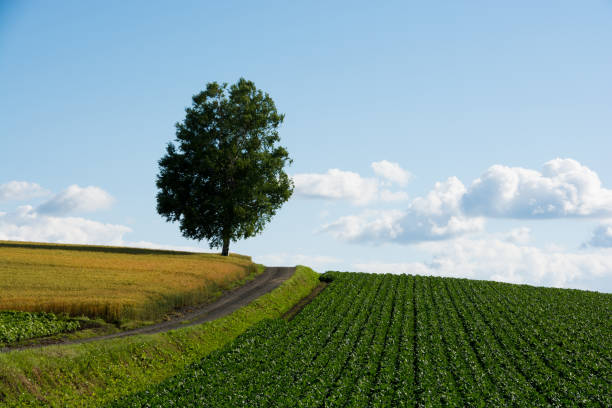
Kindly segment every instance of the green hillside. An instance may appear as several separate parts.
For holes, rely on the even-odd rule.
[[[158,385],[114,403],[115,407],[137,406],[292,407],[346,406],[350,407],[475,406],[612,406],[612,295],[593,292],[532,287],[483,281],[403,275],[381,275],[350,273],[329,273],[324,276],[333,282],[291,322],[279,319],[263,321],[226,346]]]

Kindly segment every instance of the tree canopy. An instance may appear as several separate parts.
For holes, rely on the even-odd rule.
[[[247,238],[260,233],[276,212],[290,197],[293,191],[293,184],[283,168],[292,162],[285,148],[277,144],[280,140],[278,129],[284,118],[283,114],[278,113],[274,103],[268,94],[258,90],[253,82],[241,78],[238,82],[230,86],[214,82],[208,83],[205,90],[193,96],[192,106],[187,108],[184,121],[176,124],[176,141],[167,145],[166,153],[159,161],[159,173],[157,177],[157,212],[170,222],[179,222],[181,232],[186,237],[198,240],[207,239],[211,248],[222,246],[222,255],[228,255],[230,241]]]

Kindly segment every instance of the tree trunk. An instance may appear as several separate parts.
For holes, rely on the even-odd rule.
[[[223,256],[228,256],[229,254],[229,247],[230,239],[228,238],[224,238],[223,241],[222,253],[220,254]]]

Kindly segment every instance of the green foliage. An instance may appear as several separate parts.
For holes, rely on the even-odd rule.
[[[52,335],[76,330],[80,327],[79,322],[70,320],[60,319],[53,313],[42,313],[44,312],[35,313],[15,311],[0,311],[0,345],[13,343],[24,340]]]
[[[319,280],[322,282],[330,283],[331,282],[335,279],[335,273],[329,271],[319,276]]]
[[[186,117],[182,123],[177,123],[176,144],[168,143],[166,154],[159,162],[160,170],[157,179],[157,211],[169,221],[178,221],[183,235],[197,240],[208,239],[211,248],[223,246],[225,256],[231,241],[251,237],[261,232],[264,226],[293,192],[293,184],[283,169],[291,161],[285,148],[276,145],[280,140],[277,130],[284,118],[277,110],[269,95],[256,88],[253,82],[242,79],[228,88],[227,84],[209,83],[206,89],[193,97],[193,105],[186,109]]]
[[[332,283],[290,322],[278,319],[263,321],[230,344],[189,367],[180,374],[148,389],[115,402],[112,407],[214,406],[219,407],[325,407],[504,406],[542,407],[555,406],[612,406],[612,321],[612,295],[580,291],[530,287],[491,282],[404,275],[378,275],[334,272]]]

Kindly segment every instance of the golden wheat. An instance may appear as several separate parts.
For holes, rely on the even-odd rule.
[[[255,268],[249,257],[241,256],[222,257],[222,255],[150,250],[130,248],[0,241],[0,310],[44,311],[103,318],[108,321],[123,319],[155,320],[177,307],[206,302],[254,272]]]

